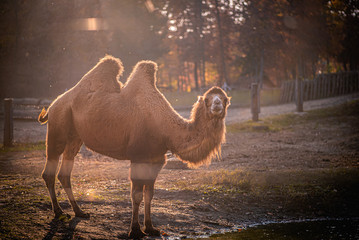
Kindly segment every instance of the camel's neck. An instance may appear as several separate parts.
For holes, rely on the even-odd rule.
[[[205,111],[204,106],[197,104],[192,111],[191,118],[189,121],[185,121],[177,127],[179,131],[173,131],[177,134],[170,135],[170,144],[171,142],[170,150],[184,161],[189,163],[190,165],[197,166],[205,163],[209,163],[213,156],[220,154],[221,144],[225,139],[225,128],[224,119],[210,118]]]

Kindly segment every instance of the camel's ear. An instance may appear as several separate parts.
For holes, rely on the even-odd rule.
[[[199,103],[203,102],[204,97],[202,96],[198,96],[198,101]]]
[[[231,103],[231,98],[233,97],[228,97],[227,104],[228,107]]]

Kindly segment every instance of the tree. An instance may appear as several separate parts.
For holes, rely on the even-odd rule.
[[[189,62],[193,63],[193,77],[195,88],[198,92],[201,84],[204,85],[205,81],[205,76],[204,69],[205,65],[204,44],[204,37],[203,28],[204,22],[202,14],[203,12],[203,5],[201,0],[189,1],[191,0],[183,1],[172,1],[170,0],[163,3],[163,9],[167,14],[169,26],[172,30],[169,34],[169,38],[178,46],[177,50],[178,56],[181,60],[183,66],[177,66],[180,67],[188,66],[185,69],[192,65],[187,63]]]
[[[146,0],[132,1],[128,0],[120,1],[111,0],[107,1],[90,0],[86,1],[57,1],[37,0],[29,1],[1,1],[2,20],[0,40],[1,48],[0,53],[1,73],[1,97],[40,96],[55,96],[72,87],[98,60],[106,54],[110,54],[120,57],[125,66],[128,75],[132,67],[139,61],[143,59],[157,60],[161,56],[168,52],[163,42],[167,30],[165,17],[157,11],[149,11],[145,5]]]
[[[280,54],[280,50],[284,43],[282,34],[283,30],[282,20],[283,14],[283,2],[279,1],[272,2],[260,0],[255,0],[243,6],[243,15],[244,17],[243,22],[240,27],[240,43],[239,43],[243,53],[244,59],[242,60],[245,74],[252,76],[262,85],[265,72],[272,68],[278,55]]]
[[[328,1],[328,5],[330,16],[329,23],[332,42],[331,48],[331,52],[342,65],[345,70],[359,70],[359,48],[358,44],[359,40],[359,2],[352,0],[344,0],[336,1],[330,0],[332,1]]]
[[[223,40],[223,31],[222,22],[221,18],[219,1],[218,0],[214,0],[215,7],[214,5],[214,7],[217,24],[218,40],[219,47],[218,48],[219,52],[219,56],[220,56],[218,64],[219,68],[219,76],[218,85],[221,86],[228,82],[227,71],[226,66],[225,51]]]
[[[120,57],[124,63],[125,69],[129,69],[139,61],[145,59],[155,60],[169,51],[163,43],[166,36],[167,29],[166,24],[166,18],[156,10],[151,12],[146,7],[145,0],[134,1],[130,0],[126,0],[120,1],[113,0],[103,2],[103,15],[108,21],[110,38],[109,41],[109,52]]]

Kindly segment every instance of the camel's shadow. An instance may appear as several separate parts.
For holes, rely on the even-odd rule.
[[[49,224],[50,228],[49,230],[43,239],[44,240],[51,240],[56,234],[57,233],[61,233],[61,239],[73,239],[74,232],[76,227],[81,220],[81,218],[79,218],[75,217],[69,221],[61,220],[57,218],[54,218]]]

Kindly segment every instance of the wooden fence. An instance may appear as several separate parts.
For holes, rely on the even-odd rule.
[[[3,99],[3,104],[0,104],[0,120],[3,119],[4,121],[4,130],[3,147],[11,147],[13,143],[13,137],[14,119],[21,120],[36,120],[40,112],[43,107],[48,107],[52,100],[29,98],[15,99],[9,98]]]
[[[12,118],[16,120],[37,120],[37,118],[43,107],[47,108],[50,104],[52,100],[45,99],[29,98],[13,98],[11,102],[12,102],[11,107],[12,105],[13,116]],[[4,106],[5,106],[5,100],[3,101],[0,100],[0,119],[5,117],[6,113]]]
[[[359,71],[354,71],[352,72],[348,72],[329,74],[324,74],[318,75],[315,79],[311,80],[303,80],[302,83],[303,101],[332,97],[347,94],[359,91]],[[281,90],[280,103],[294,102],[296,97],[295,88],[295,81],[287,81],[282,83]]]

